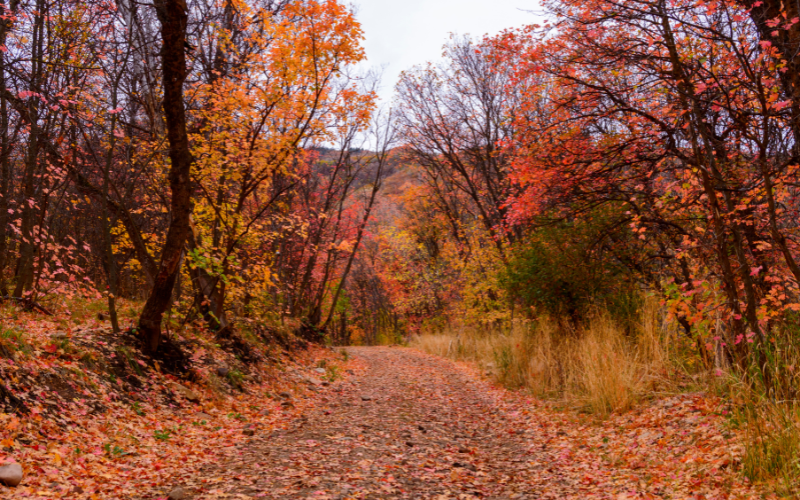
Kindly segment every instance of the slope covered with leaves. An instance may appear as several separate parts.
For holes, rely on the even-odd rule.
[[[4,319],[0,343],[0,377],[6,386],[0,397],[0,463],[15,462],[23,465],[23,482],[13,490],[1,485],[0,496],[18,498],[155,498],[186,482],[202,465],[221,460],[234,447],[254,436],[283,426],[306,405],[306,398],[343,376],[346,365],[338,354],[277,333],[254,329],[252,339],[216,339],[200,329],[189,329],[174,341],[180,352],[171,353],[170,363],[155,362],[140,351],[134,336],[129,333],[113,334],[107,323],[97,321],[81,327],[66,328],[7,309],[2,313],[17,316]]]

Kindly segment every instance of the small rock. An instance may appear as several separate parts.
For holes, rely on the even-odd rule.
[[[185,500],[187,497],[186,493],[181,486],[175,488],[169,493],[168,498],[170,500]]]
[[[327,370],[323,368],[316,368],[315,371],[320,374],[326,374],[327,372]]]
[[[323,381],[321,385],[324,387],[326,387],[330,386],[330,383],[326,381]]]
[[[303,381],[307,384],[317,386],[322,385],[322,381],[313,377],[303,377]]]
[[[362,401],[371,401],[372,399],[372,397],[368,395],[362,395],[361,397]]]
[[[459,453],[470,453],[470,451],[469,449],[464,447],[460,447],[458,450]]]
[[[199,402],[200,398],[196,393],[184,386],[174,382],[168,383],[168,385],[172,391],[179,394],[186,399],[191,402]]]
[[[217,374],[221,377],[225,377],[229,374],[230,370],[228,367],[224,366],[220,366],[218,367],[217,368]]]
[[[254,436],[256,432],[255,429],[251,428],[245,428],[242,432],[243,435],[248,436]]]
[[[413,447],[414,445],[415,444],[411,441],[406,441],[405,444],[410,447]]]
[[[290,401],[285,401],[281,403],[281,406],[288,408],[290,407],[294,407],[294,404]]]
[[[7,463],[7,464],[0,466],[0,483],[10,487],[15,487],[19,485],[23,477],[23,471],[21,466],[17,463]]]
[[[291,399],[291,394],[287,392],[282,392],[278,394],[282,398],[287,399]]]

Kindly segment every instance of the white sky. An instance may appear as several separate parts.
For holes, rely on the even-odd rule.
[[[495,34],[507,28],[518,27],[536,22],[536,17],[528,11],[537,10],[536,0],[352,0],[365,33],[364,44],[368,58],[367,65],[371,68],[383,68],[382,87],[380,93],[383,102],[389,101],[400,72],[413,66],[440,59],[443,45],[447,42],[450,33],[479,37],[485,34]]]

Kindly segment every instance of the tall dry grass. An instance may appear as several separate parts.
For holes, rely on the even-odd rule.
[[[473,362],[503,385],[513,388],[526,388],[540,397],[565,399],[588,411],[602,416],[631,408],[639,398],[668,383],[667,375],[671,370],[670,343],[674,341],[675,332],[666,329],[658,317],[659,312],[656,303],[647,303],[635,328],[627,330],[616,323],[605,313],[599,311],[584,329],[566,330],[555,320],[547,318],[529,322],[518,322],[503,330],[493,330],[462,326],[434,334],[424,334],[413,337],[412,346],[427,352],[456,360]]]
[[[773,484],[776,491],[787,498],[800,498],[800,401],[797,396],[800,385],[800,323],[792,331],[776,332],[777,338],[767,353],[773,385],[770,389],[760,383],[758,369],[749,373],[723,372],[714,367],[714,359],[704,359],[697,351],[697,343],[667,322],[656,301],[646,301],[635,325],[623,328],[600,310],[584,328],[572,331],[551,318],[519,323],[504,329],[484,329],[464,326],[447,329],[441,333],[418,335],[411,340],[411,346],[436,355],[474,363],[495,380],[510,388],[525,388],[541,398],[558,399],[580,409],[602,416],[627,410],[643,399],[677,391],[686,386],[720,394],[732,411],[727,412],[729,425],[742,431],[745,450],[741,465],[743,474],[754,481]]]

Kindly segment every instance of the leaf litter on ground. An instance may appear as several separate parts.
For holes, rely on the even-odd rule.
[[[22,484],[14,490],[0,486],[0,493],[18,498],[157,499],[179,485],[196,498],[460,498],[753,498],[767,496],[738,472],[743,451],[741,437],[725,426],[720,401],[703,394],[677,395],[598,421],[483,381],[475,368],[404,348],[348,348],[353,357],[347,362],[329,348],[313,347],[290,352],[268,350],[236,378],[215,377],[217,367],[243,366],[232,356],[199,335],[191,345],[193,383],[152,367],[100,323],[64,331],[50,322],[24,319],[25,352],[0,358],[0,377],[28,413],[0,413],[0,462],[20,462],[26,472]],[[115,377],[106,368],[117,358],[125,358],[126,376]],[[175,383],[195,394],[199,403],[190,402]]]
[[[290,353],[268,348],[260,361],[243,367],[242,381],[216,376],[216,366],[241,366],[233,356],[198,336],[191,344],[193,358],[189,381],[150,366],[135,348],[124,344],[101,323],[65,330],[48,321],[39,321],[25,317],[16,325],[5,323],[6,328],[17,326],[24,334],[25,348],[8,357],[0,356],[0,380],[14,397],[16,406],[25,405],[22,413],[0,408],[0,463],[17,462],[25,469],[22,483],[14,489],[0,485],[0,497],[20,499],[87,499],[160,498],[176,485],[193,486],[198,468],[236,454],[239,446],[258,435],[283,427],[309,405],[314,394],[307,382],[316,367],[329,366],[338,378],[348,366],[332,349],[311,346]],[[125,376],[116,376],[111,365],[124,356]],[[199,399],[196,404],[186,398],[191,393]]]
[[[600,498],[667,498],[714,499],[770,497],[746,480],[738,471],[742,450],[740,438],[727,429],[716,400],[701,394],[678,395],[644,405],[630,412],[599,421],[488,383],[472,368],[406,348],[348,348],[359,368],[355,376],[337,386],[332,392],[319,395],[289,427],[251,441],[223,463],[208,466],[201,472],[202,485],[194,491],[197,499],[258,498]]]

